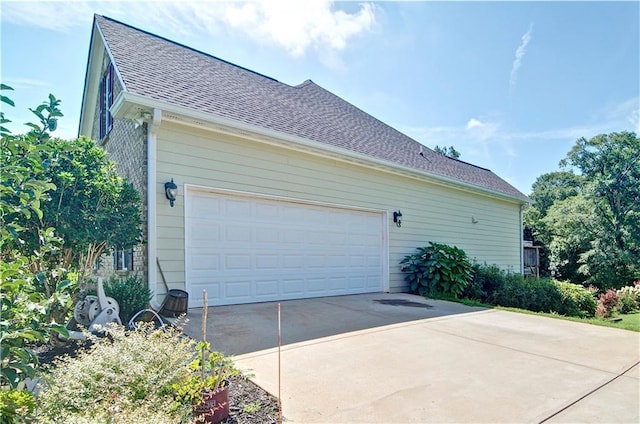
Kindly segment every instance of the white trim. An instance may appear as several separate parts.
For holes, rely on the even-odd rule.
[[[382,250],[381,254],[382,262],[382,289],[385,293],[390,291],[389,256],[389,210],[366,208],[326,202],[314,201],[310,200],[243,191],[224,189],[184,183],[184,210],[183,219],[184,239],[185,292],[191,293],[190,277],[188,274],[190,267],[190,260],[187,247],[189,234],[186,230],[188,217],[191,216],[191,205],[189,201],[189,196],[191,192],[216,193],[224,195],[229,195],[248,198],[268,200],[298,204],[334,208],[373,213],[381,215],[382,235]]]
[[[511,195],[440,175],[431,173],[345,149],[321,143],[301,137],[291,135],[204,112],[198,111],[182,106],[163,101],[155,100],[136,94],[122,91],[112,107],[114,115],[123,118],[127,117],[133,118],[132,112],[147,108],[159,107],[165,111],[165,121],[171,121],[187,125],[210,129],[225,133],[252,139],[261,142],[302,151],[313,154],[349,162],[406,176],[423,179],[427,179],[431,182],[481,194],[520,204],[526,204],[528,200],[519,196]]]

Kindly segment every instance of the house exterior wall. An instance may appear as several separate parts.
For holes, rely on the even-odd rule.
[[[391,292],[408,291],[398,264],[404,256],[414,253],[417,247],[425,246],[431,241],[455,245],[465,250],[469,257],[479,262],[485,262],[518,272],[521,270],[521,247],[520,204],[416,179],[322,157],[164,121],[158,132],[157,195],[158,256],[170,288],[185,289],[184,185],[188,184],[281,197],[387,211],[389,218],[389,283]],[[175,206],[171,208],[164,195],[163,183],[172,179],[178,184],[179,191]],[[399,209],[403,212],[403,226],[398,229],[392,221],[392,212]],[[472,223],[472,215],[478,222]]]
[[[146,190],[147,184],[146,131],[146,125],[136,126],[134,121],[126,119],[115,119],[111,130],[105,140],[99,140],[100,107],[96,104],[96,110],[93,122],[92,137],[98,144],[107,151],[109,160],[115,162],[116,172],[132,184],[141,197],[142,218],[145,223],[147,219]],[[119,270],[118,274],[127,274],[133,272],[146,281],[147,277],[147,263],[146,244],[141,244],[134,247],[133,252],[133,270],[125,272]],[[113,256],[110,252],[101,258],[101,265],[96,274],[107,278],[115,273]],[[114,99],[122,91],[123,87],[116,78],[114,82]],[[105,53],[101,74],[108,65],[108,57]],[[147,226],[143,224],[143,240],[147,240]]]

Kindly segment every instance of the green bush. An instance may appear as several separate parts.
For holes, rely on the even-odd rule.
[[[485,303],[495,303],[495,294],[498,288],[503,284],[507,274],[496,265],[492,265],[473,263],[473,275],[471,280],[463,292],[462,296],[466,298],[479,301]]]
[[[555,281],[553,282],[560,291],[561,299],[560,310],[556,311],[563,315],[572,316],[576,316],[584,318],[589,317],[593,317],[595,314],[597,303],[596,299],[591,291],[587,290],[584,286],[565,282]]]
[[[548,279],[524,279],[521,274],[506,273],[504,283],[495,293],[495,303],[501,306],[521,308],[536,312],[558,312],[561,308],[561,297],[559,289]]]
[[[473,264],[473,277],[470,283],[463,292],[464,297],[490,304],[525,309],[537,312],[553,312],[563,315],[585,317],[593,317],[596,310],[596,300],[592,292],[580,285],[555,281],[543,278],[539,279],[526,279],[520,274],[510,273],[500,269],[497,265],[487,265]]]
[[[152,293],[143,281],[134,275],[125,278],[111,277],[104,285],[105,294],[115,299],[118,303],[120,311],[120,317],[123,324],[126,325],[135,313],[147,308],[148,304],[152,297]]]
[[[33,422],[34,418],[33,416],[37,404],[34,395],[30,392],[26,390],[10,389],[4,388],[0,390],[0,422],[3,424],[26,423]]]
[[[418,253],[406,256],[401,262],[401,270],[406,273],[405,279],[410,285],[412,292],[424,296],[432,292],[450,295],[457,298],[464,290],[472,276],[472,266],[464,251],[454,246],[431,242],[429,247],[417,248]]]
[[[147,422],[160,423],[173,423],[188,422],[191,415],[190,408],[175,409],[171,387],[183,378],[195,356],[194,342],[172,330],[154,330],[151,325],[141,325],[138,330],[128,332],[121,326],[111,325],[106,328],[107,337],[96,339],[91,347],[73,358],[66,356],[57,361],[50,373],[44,375],[45,384],[41,386],[37,413],[38,423],[89,423],[104,422],[133,423]]]

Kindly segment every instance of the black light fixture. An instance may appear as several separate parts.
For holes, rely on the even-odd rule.
[[[165,188],[165,193],[166,197],[170,202],[170,206],[173,207],[175,202],[178,189],[177,185],[174,182],[173,177],[170,182],[166,182],[164,186]]]
[[[401,227],[402,218],[402,214],[400,210],[393,212],[393,220],[397,227]]]

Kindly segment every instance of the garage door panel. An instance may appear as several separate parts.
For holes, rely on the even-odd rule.
[[[267,296],[273,296],[277,298],[279,294],[279,279],[273,279],[271,280],[260,280],[256,281],[255,286],[256,290],[255,292],[256,296],[264,297]]]
[[[305,284],[304,280],[298,279],[284,279],[282,282],[282,289],[281,293],[285,295],[304,295],[305,291]]]
[[[191,256],[191,265],[193,270],[196,271],[202,270],[209,271],[217,271],[219,268],[219,259],[218,255],[212,254],[201,253],[199,254],[195,254]]]
[[[230,254],[232,255],[226,255],[224,263],[226,270],[251,270],[252,266],[251,265],[251,255]]]
[[[384,215],[379,213],[228,194],[187,191],[186,238],[187,289],[190,293],[190,306],[199,306],[202,301],[202,290],[207,289],[210,305],[245,303],[260,301],[381,291],[383,287],[384,253]]]
[[[252,285],[252,280],[246,280],[230,281],[226,281],[223,286],[224,288],[225,298],[233,300],[233,299],[240,300],[250,300],[252,293],[251,289]]]
[[[293,255],[289,254],[283,256],[283,268],[291,270],[299,270],[304,268],[305,264],[305,259],[303,255]]]
[[[276,255],[262,255],[258,254],[260,255],[256,255],[256,259],[255,268],[258,270],[265,270],[276,269],[281,267],[281,263],[280,256]]]

